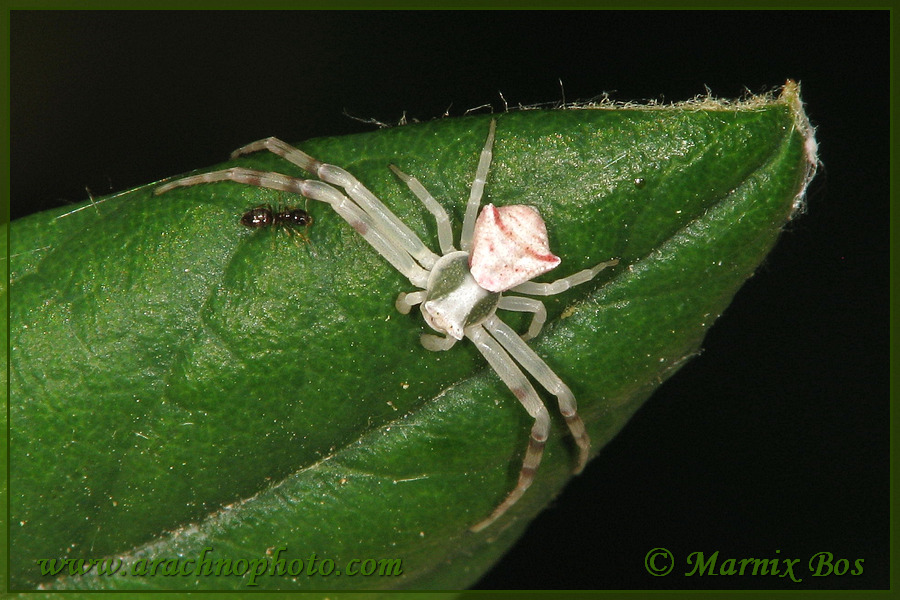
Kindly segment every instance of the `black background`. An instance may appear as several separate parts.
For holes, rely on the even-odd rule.
[[[272,13],[13,12],[11,16],[11,212],[13,217],[69,203],[125,189],[224,160],[233,148],[271,134],[290,141],[372,130],[343,114],[395,123],[400,118],[426,120],[486,104],[502,111],[504,97],[510,106],[562,100],[574,101],[607,92],[616,100],[686,100],[707,90],[726,98],[773,89],[789,78],[799,80],[825,163],[809,192],[809,212],[789,226],[776,249],[709,333],[703,353],[662,386],[622,432],[533,524],[524,538],[477,586],[484,589],[523,588],[883,588],[888,586],[888,461],[889,29],[888,12],[593,12],[306,12]],[[805,577],[801,584],[770,577],[684,577],[684,558],[692,551],[715,552],[723,557],[800,558],[800,566],[819,550],[865,563],[862,576]],[[669,577],[651,577],[644,569],[644,555],[653,547],[668,547],[680,563]]]

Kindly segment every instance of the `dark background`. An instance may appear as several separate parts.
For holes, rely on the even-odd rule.
[[[306,12],[272,13],[13,12],[11,16],[11,211],[13,218],[56,206],[100,196],[222,161],[234,147],[271,134],[290,141],[372,130],[344,114],[392,123],[401,118],[426,120],[486,104],[502,111],[501,93],[510,106],[561,101],[561,79],[567,102],[608,92],[614,100],[686,100],[707,90],[727,98],[770,90],[790,78],[799,80],[825,163],[809,192],[809,211],[789,226],[775,250],[706,337],[705,352],[665,383],[619,435],[533,524],[523,540],[479,583],[479,588],[790,588],[883,588],[888,586],[888,476],[889,16],[887,12],[594,12]],[[802,566],[816,551],[865,562],[862,576],[805,577],[801,584],[773,577],[684,577],[681,565],[668,577],[651,577],[644,569],[644,555],[653,547],[668,547],[683,565],[688,552],[720,550],[720,557],[799,558]]]

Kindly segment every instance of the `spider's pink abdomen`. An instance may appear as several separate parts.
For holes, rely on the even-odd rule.
[[[550,252],[546,226],[538,211],[532,207],[521,205],[496,207],[492,204],[487,204],[476,220],[469,260],[471,273],[479,285],[492,292],[503,292],[553,269],[560,264],[561,259]]]

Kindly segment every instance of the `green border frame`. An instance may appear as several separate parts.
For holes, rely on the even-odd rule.
[[[0,501],[6,510],[6,518],[0,521],[0,534],[7,544],[7,557],[2,562],[2,597],[29,599],[47,598],[125,600],[137,593],[143,598],[189,598],[196,600],[245,597],[299,600],[366,598],[399,595],[406,600],[424,600],[458,598],[481,598],[499,600],[565,595],[566,598],[649,597],[656,599],[703,597],[753,599],[790,598],[799,595],[826,598],[891,598],[898,587],[897,572],[900,568],[898,545],[898,505],[896,492],[897,444],[893,435],[890,441],[891,468],[890,477],[890,554],[894,559],[890,566],[890,590],[811,590],[807,589],[759,591],[725,590],[671,590],[517,591],[498,592],[490,591],[405,592],[400,591],[324,592],[290,592],[248,591],[194,592],[175,591],[101,592],[67,591],[10,593],[8,586],[9,560],[8,535],[9,499],[8,495],[9,453],[9,314],[8,295],[4,294],[3,313],[5,317],[3,328],[6,338],[3,344],[6,374],[3,440],[0,461],[5,467],[3,486],[0,490]],[[0,0],[0,36],[3,40],[3,59],[0,63],[0,79],[3,83],[2,101],[7,118],[0,120],[0,135],[5,142],[0,151],[3,168],[3,198],[0,204],[0,225],[8,228],[10,209],[10,110],[11,100],[10,77],[10,12],[16,10],[74,10],[245,9],[247,2],[205,2],[201,0],[174,2],[143,2],[139,8],[122,9],[122,3],[105,0],[58,0],[12,1]],[[890,0],[870,0],[863,6],[807,0],[788,2],[761,0],[754,2],[725,3],[714,1],[629,3],[569,0],[551,9],[617,9],[640,10],[660,9],[771,10],[833,9],[842,10],[887,10],[890,14],[890,70],[896,62],[895,23],[893,17],[894,2]],[[299,10],[308,9],[428,9],[548,9],[547,3],[534,0],[518,0],[483,2],[467,0],[429,4],[420,0],[379,1],[376,6],[362,0],[338,0],[330,2],[306,0],[269,0],[252,6],[252,10],[289,9]],[[900,430],[900,420],[894,406],[895,382],[892,375],[890,383],[891,410],[889,427],[892,432]],[[900,263],[894,260],[898,247],[892,236],[890,244],[891,261],[890,266],[891,288],[900,273]],[[895,346],[894,305],[890,305],[890,346],[893,359]],[[900,147],[896,135],[892,109],[889,130],[890,147]],[[9,263],[8,230],[6,251],[3,261],[3,279],[8,281]],[[896,106],[893,77],[890,83],[890,108]],[[890,160],[890,175],[896,171],[896,156],[892,154]],[[891,232],[895,230],[896,215],[893,210],[890,219]],[[895,184],[891,177],[890,192],[893,206]]]

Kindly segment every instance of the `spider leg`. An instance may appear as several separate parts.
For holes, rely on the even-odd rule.
[[[457,340],[450,336],[442,336],[424,333],[420,337],[420,342],[424,348],[430,351],[446,351],[453,347]]]
[[[274,153],[306,171],[314,174],[323,181],[340,187],[366,212],[371,215],[373,224],[388,238],[407,252],[426,269],[430,269],[439,257],[425,246],[418,236],[406,225],[354,176],[342,168],[322,162],[277,138],[271,137],[241,147],[232,153],[231,158],[263,150]]]
[[[439,242],[442,254],[447,254],[456,250],[453,244],[453,235],[449,217],[445,209],[434,198],[420,182],[414,177],[408,175],[392,164],[388,166],[401,180],[405,182],[410,189],[423,203],[436,219]]]
[[[579,460],[574,472],[579,474],[587,463],[591,443],[583,422],[577,411],[577,405],[573,394],[569,388],[531,348],[526,344],[514,330],[495,315],[491,315],[483,325],[511,356],[546,389],[557,397],[560,410],[579,448]]]
[[[399,294],[395,303],[396,309],[402,314],[408,314],[413,307],[424,301],[427,292],[425,289],[410,293],[402,292]]]
[[[612,260],[600,263],[589,269],[585,269],[567,277],[552,282],[546,283],[526,282],[514,287],[511,291],[524,294],[545,296],[558,294],[572,287],[586,282],[592,279],[601,271],[608,267],[617,265],[619,261],[617,258]]]
[[[198,184],[225,181],[229,181],[292,193],[298,194],[310,199],[328,203],[343,218],[396,269],[410,280],[413,285],[424,288],[426,284],[428,273],[402,248],[398,246],[395,240],[387,236],[376,226],[372,216],[367,213],[332,186],[319,181],[301,179],[277,173],[266,172],[237,167],[229,169],[194,175],[167,183],[153,190],[156,196],[178,187],[185,187]]]
[[[547,317],[547,312],[543,302],[535,299],[518,296],[504,296],[499,299],[498,308],[511,311],[522,312],[529,312],[533,313],[533,318],[527,332],[520,336],[523,341],[531,339],[538,335],[546,321]]]
[[[460,242],[461,250],[470,251],[472,244],[472,239],[485,184],[492,158],[492,148],[494,141],[496,125],[496,120],[492,119],[490,125],[489,132],[481,153],[475,177],[472,184],[464,218]]]
[[[427,350],[434,351],[446,351],[453,347],[457,340],[450,336],[442,336],[424,333],[420,337],[420,342]],[[413,306],[417,305],[424,301],[427,294],[427,290],[419,290],[419,291],[408,293],[403,292],[398,295],[395,306],[401,314],[408,314]]]
[[[509,355],[497,341],[491,337],[481,325],[466,329],[466,334],[473,342],[491,366],[518,399],[535,421],[531,431],[529,442],[516,486],[508,495],[501,504],[496,507],[489,517],[471,527],[471,531],[476,532],[483,530],[501,516],[520,499],[531,484],[542,458],[544,446],[549,435],[550,425],[549,413],[541,401],[534,388]]]

